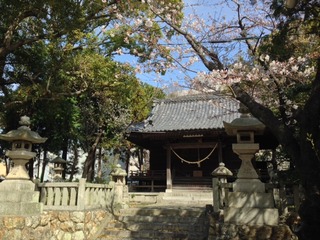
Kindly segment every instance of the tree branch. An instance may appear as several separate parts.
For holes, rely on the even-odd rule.
[[[183,36],[191,46],[194,51],[196,52],[207,69],[211,71],[215,69],[223,69],[224,67],[216,53],[210,51],[200,43],[196,41],[196,39],[190,34],[183,30],[173,23],[166,20],[161,16],[157,15],[162,21],[166,23],[171,27],[177,32]],[[206,57],[208,57],[213,61],[208,61]],[[153,10],[154,14],[156,14],[155,10],[154,12]]]
[[[236,83],[231,86],[231,88],[237,99],[238,100],[246,106],[247,106],[252,115],[255,117],[267,126],[273,134],[278,140],[280,144],[288,150],[290,155],[295,163],[298,164],[298,160],[300,155],[300,149],[296,139],[290,129],[277,118],[270,109],[257,102],[249,95],[242,89],[239,83]]]

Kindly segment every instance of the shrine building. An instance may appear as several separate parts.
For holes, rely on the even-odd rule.
[[[237,142],[236,136],[228,136],[225,130],[223,122],[230,123],[235,119],[240,117],[239,106],[239,102],[233,98],[224,95],[214,94],[197,94],[165,99],[155,100],[151,114],[142,122],[133,124],[128,128],[127,135],[127,139],[141,148],[149,150],[149,168],[142,171],[138,171],[130,172],[128,178],[129,184],[131,183],[135,185],[137,191],[171,191],[176,188],[179,189],[207,189],[212,187],[212,171],[218,167],[221,162],[234,173],[235,177],[242,161],[238,157],[232,150],[232,144]],[[255,141],[260,144],[260,149],[273,149],[279,144],[267,128],[263,134],[255,137]],[[269,179],[267,172],[267,162],[253,160],[253,164],[261,180],[265,182]],[[235,179],[231,177],[228,181],[234,181]]]

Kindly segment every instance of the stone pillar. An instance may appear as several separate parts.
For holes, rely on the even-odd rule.
[[[254,154],[259,150],[259,144],[249,143],[239,143],[231,145],[233,150],[239,157],[242,161],[237,175],[237,179],[233,186],[234,191],[239,192],[243,191],[246,192],[265,192],[265,184],[261,182],[257,173],[253,166],[251,160],[254,158]]]

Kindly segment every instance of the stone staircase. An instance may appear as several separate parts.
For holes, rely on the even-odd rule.
[[[212,189],[208,190],[204,189],[200,191],[199,190],[195,190],[187,189],[189,190],[183,189],[174,189],[172,190],[174,191],[170,192],[163,193],[162,198],[162,202],[167,204],[192,205],[200,205],[198,206],[212,205],[213,203],[213,194]]]
[[[115,220],[107,223],[99,235],[94,239],[101,240],[163,240],[201,240],[207,239],[208,235],[209,223],[207,214],[205,212],[205,206],[192,206],[164,205],[154,204],[156,205],[138,206],[120,210],[120,213],[115,216]]]

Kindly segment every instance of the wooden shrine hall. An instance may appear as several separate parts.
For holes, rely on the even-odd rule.
[[[150,115],[145,121],[131,125],[128,129],[127,134],[127,139],[142,148],[150,151],[149,168],[145,171],[129,173],[128,182],[133,183],[139,188],[148,191],[171,191],[176,188],[193,189],[212,188],[212,171],[217,168],[220,162],[224,162],[227,168],[229,168],[235,175],[240,166],[241,161],[238,157],[232,150],[232,143],[236,143],[236,137],[227,135],[225,131],[223,122],[230,123],[235,119],[240,117],[239,108],[239,102],[230,97],[219,95],[200,94],[158,100],[154,101],[154,105]],[[260,149],[274,149],[278,144],[276,140],[266,128],[262,136],[255,136],[255,141],[260,144]],[[253,162],[262,181],[266,181],[268,177],[266,173],[266,162]],[[231,178],[228,181],[236,180]]]

